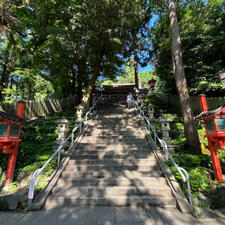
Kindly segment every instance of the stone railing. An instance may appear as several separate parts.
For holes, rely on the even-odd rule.
[[[24,118],[27,119],[33,119],[41,116],[45,116],[53,113],[61,111],[65,108],[67,108],[75,105],[77,101],[77,97],[76,96],[72,96],[64,99],[54,99],[34,100],[29,100],[25,101],[26,104],[24,114]],[[14,103],[9,103],[1,104],[1,109],[5,111],[6,112],[14,113],[15,114],[17,110],[17,102],[12,102]]]

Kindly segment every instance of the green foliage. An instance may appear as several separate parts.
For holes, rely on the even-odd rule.
[[[210,158],[209,156],[201,155],[194,155],[186,153],[182,153],[176,154],[176,152],[173,156],[178,165],[183,166],[186,170],[198,167],[202,167],[211,168],[211,163]]]
[[[7,87],[9,88],[5,88],[2,92],[5,96],[5,101],[3,102],[12,102],[16,99],[30,100],[34,99],[36,100],[45,98],[50,95],[53,94],[53,88],[50,82],[45,80],[44,78],[28,69],[22,70],[17,69],[12,73],[11,77],[13,78],[18,77],[16,78],[17,82],[14,84]]]
[[[1,101],[6,95],[1,93],[1,88],[13,90],[12,95],[22,96],[24,99],[39,98],[52,93],[52,85],[55,97],[66,97],[77,94],[81,98],[83,92],[87,87],[91,77],[96,70],[101,77],[112,78],[121,74],[121,67],[124,62],[123,58],[127,43],[131,43],[134,38],[135,40],[140,28],[147,22],[150,14],[147,0],[138,1],[118,0],[113,1],[103,0],[98,1],[92,0],[85,1],[75,0],[62,1],[58,0],[42,1],[34,1],[23,4],[20,0],[14,3],[4,0],[0,7],[0,26],[4,25],[4,29],[0,31],[0,52],[1,56],[0,61],[0,98]],[[52,84],[50,85],[42,82],[38,84],[40,76]],[[5,24],[11,25],[7,28]],[[1,15],[6,11],[6,15]],[[1,10],[3,7],[5,11]]]
[[[213,95],[213,92],[220,92],[221,96],[225,90],[225,84],[224,82],[220,82],[217,78],[216,80],[215,77],[210,78],[206,77],[200,77],[195,80],[197,81],[194,87],[192,88],[190,88],[190,92],[194,95],[196,95],[200,93],[208,93],[208,95]],[[214,81],[217,80],[217,82]]]
[[[208,172],[206,169],[197,167],[198,168],[193,168],[188,171],[189,173],[190,182],[191,188],[192,193],[204,191],[208,190],[210,185],[211,179],[210,180],[208,176]],[[182,178],[178,171],[173,167],[172,166],[172,170],[175,175],[175,177],[179,180],[181,185],[182,185],[182,188],[185,192],[186,195],[188,192],[187,188],[185,183],[182,182]]]
[[[225,5],[224,1],[217,1],[213,0],[207,1],[202,0],[192,1],[182,1],[178,4],[177,13],[182,44],[182,52],[186,77],[188,85],[191,94],[207,93],[207,95],[224,95],[225,91],[224,86],[221,82],[218,73],[225,68],[225,60],[224,56],[225,52],[225,10]],[[153,49],[152,53],[157,62],[156,72],[160,77],[160,79],[166,81],[165,87],[167,92],[176,93],[175,82],[172,70],[172,60],[167,60],[171,58],[171,47],[169,19],[168,12],[162,8],[158,7],[159,18],[150,32],[150,37],[153,41]]]
[[[108,79],[104,80],[102,84],[104,85],[109,84],[134,84],[135,82],[134,70],[133,59],[132,59],[126,64],[124,73],[123,73],[116,79]],[[156,81],[155,91],[158,92],[163,91],[164,87],[164,82],[160,80],[158,76],[157,77],[154,71],[155,70],[149,70],[139,73],[138,77],[139,81],[139,85],[143,88],[145,88],[149,89],[148,81],[152,79],[155,79]]]
[[[107,79],[101,84],[132,84],[130,83],[134,84],[135,83],[134,68],[134,63],[132,58],[127,64],[126,64],[124,73],[123,73],[116,79]],[[149,70],[147,71],[142,72],[138,75],[139,81],[139,86],[140,84],[142,88],[149,88],[148,82],[150,79],[154,79],[157,80],[155,91],[159,91],[158,85],[160,82],[159,78],[155,75],[154,70]]]

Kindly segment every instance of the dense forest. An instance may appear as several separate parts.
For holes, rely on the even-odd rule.
[[[81,1],[77,0],[61,1],[52,0],[46,1],[19,0],[15,1],[3,0],[0,4],[0,25],[1,29],[0,36],[0,101],[11,101],[18,98],[27,99],[38,99],[46,97],[65,97],[76,94],[81,97],[91,80],[92,74],[97,78],[101,75],[101,80],[122,77],[130,76],[124,65],[132,59],[136,82],[139,68],[152,64],[154,73],[164,84],[164,92],[174,93],[176,89],[172,66],[171,45],[171,33],[167,6],[167,1],[108,1],[104,0],[98,1]],[[185,1],[177,1],[177,16],[182,45],[182,51],[184,68],[190,93],[195,95],[204,92],[211,95],[219,95],[224,94],[225,86],[219,79],[219,73],[225,69],[225,3],[221,0],[197,1],[187,0]]]
[[[200,93],[204,93],[213,96],[225,94],[225,84],[220,81],[219,74],[225,69],[225,2],[221,0],[189,0],[179,1],[169,0],[153,1],[144,0],[138,1],[122,0],[71,0],[65,1],[53,0],[47,1],[35,0],[18,0],[14,1],[4,0],[0,4],[0,25],[1,29],[0,38],[0,100],[5,102],[20,99],[61,98],[76,95],[85,109],[95,86],[100,81],[126,82],[126,80],[132,80],[138,89],[140,80],[141,86],[147,86],[148,77],[155,77],[159,82],[158,90],[169,93],[177,93],[180,99],[184,122],[184,130],[189,143],[198,148],[199,144],[195,127],[189,101],[189,93],[196,95]],[[152,65],[153,70],[139,75],[140,67],[144,67]],[[134,79],[130,79],[133,73]]]
[[[5,0],[0,2],[1,45],[0,48],[1,53],[0,64],[0,83],[1,87],[0,100],[12,99],[18,96],[24,99],[31,99],[53,95],[57,97],[66,97],[72,94],[76,94],[81,98],[84,90],[86,89],[93,75],[95,83],[97,77],[101,76],[110,78],[114,77],[122,72],[121,68],[132,47],[131,43],[135,42],[138,35],[146,26],[150,19],[150,8],[147,1],[131,1],[127,0],[121,1],[109,1],[105,0],[97,1],[93,0],[83,1],[76,0],[62,1],[11,1]]]

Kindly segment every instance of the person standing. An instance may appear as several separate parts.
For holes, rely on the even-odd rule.
[[[127,100],[128,108],[132,108],[131,107],[132,96],[130,92],[127,96]]]

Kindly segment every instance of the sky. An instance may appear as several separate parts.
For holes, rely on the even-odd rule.
[[[151,29],[154,25],[155,23],[158,19],[159,18],[158,15],[156,15],[154,14],[150,21],[149,25],[149,29]],[[139,72],[142,72],[153,69],[153,66],[150,64],[147,65],[147,66],[143,68],[140,66],[139,67]]]
[[[149,70],[151,70],[153,68],[152,65],[148,64],[150,65],[147,65],[147,66],[143,68],[139,66],[139,72],[143,72]]]

